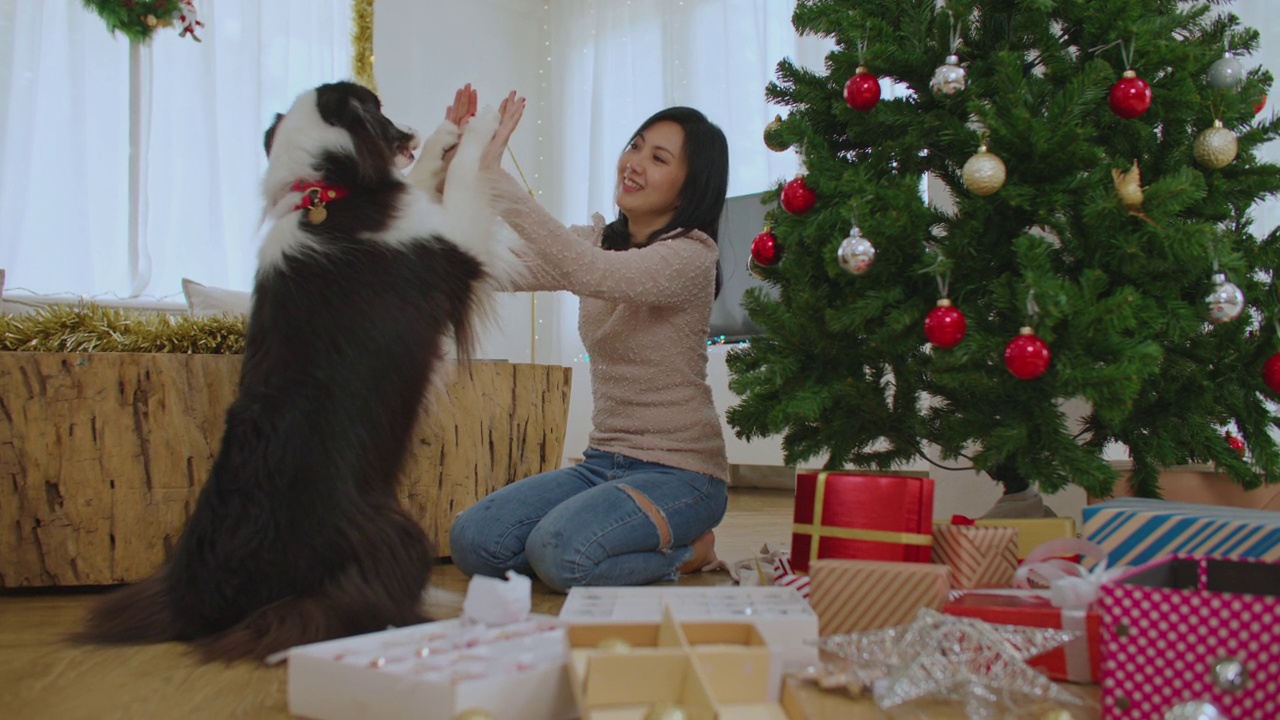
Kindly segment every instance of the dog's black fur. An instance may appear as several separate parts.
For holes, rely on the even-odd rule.
[[[434,556],[425,533],[397,500],[396,487],[423,397],[452,341],[465,358],[489,268],[475,250],[442,235],[449,223],[417,228],[427,203],[448,213],[450,187],[443,205],[427,198],[439,168],[420,173],[421,187],[406,184],[394,165],[416,139],[383,116],[376,95],[353,83],[334,83],[305,94],[294,107],[301,120],[279,115],[265,137],[270,166],[265,186],[268,208],[275,207],[276,223],[266,239],[255,284],[238,397],[228,411],[220,451],[174,552],[153,577],[105,597],[92,611],[80,640],[124,644],[173,640],[193,642],[207,659],[261,658],[296,645],[424,621],[420,605]],[[294,177],[290,162],[301,177],[347,188],[351,194],[328,205],[326,220],[312,225],[286,186]],[[419,164],[434,162],[441,145],[457,138],[457,129],[442,126],[444,136]],[[290,157],[275,157],[288,132]],[[454,167],[469,161],[460,148]]]

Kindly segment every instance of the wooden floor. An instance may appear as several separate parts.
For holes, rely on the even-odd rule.
[[[255,663],[207,666],[198,662],[179,644],[121,648],[84,647],[67,643],[63,638],[78,626],[83,613],[96,594],[70,591],[21,591],[0,594],[0,718],[70,720],[201,718],[288,718],[285,668],[268,668]],[[764,542],[783,543],[789,542],[792,496],[786,491],[733,490],[726,519],[717,530],[717,547],[720,557],[730,562],[751,557]],[[879,719],[888,717],[867,701],[856,701],[806,690],[801,696],[808,716],[815,718]],[[437,617],[456,617],[467,580],[453,566],[444,566],[433,576],[432,611]],[[564,597],[535,586],[533,611],[557,615]],[[681,584],[731,584],[728,574],[721,572],[682,578]],[[928,717],[959,718],[964,715],[942,710]]]

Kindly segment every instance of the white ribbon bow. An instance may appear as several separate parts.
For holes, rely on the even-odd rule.
[[[1095,543],[1077,538],[1059,538],[1044,543],[1038,546],[1028,555],[1015,573],[1013,581],[1013,587],[1027,589],[1048,588],[1047,596],[1055,607],[1067,609],[1085,609],[1097,599],[1102,585],[1120,574],[1124,568],[1108,568],[1106,552]],[[1092,570],[1085,569],[1082,564],[1066,560],[1063,556],[1078,556],[1094,562]]]

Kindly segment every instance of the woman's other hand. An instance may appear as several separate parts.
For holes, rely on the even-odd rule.
[[[506,149],[510,138],[517,126],[522,116],[525,105],[525,98],[517,96],[513,90],[501,103],[499,107],[500,120],[499,125],[482,156],[480,166],[482,170],[495,170],[500,166],[503,153]]]
[[[445,118],[462,129],[476,111],[478,102],[476,90],[468,83],[462,88],[458,89],[455,93],[453,104],[447,107],[445,113]]]

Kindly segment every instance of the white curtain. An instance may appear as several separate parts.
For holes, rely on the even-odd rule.
[[[613,192],[617,157],[640,123],[659,109],[683,104],[702,111],[727,134],[730,160],[729,196],[757,193],[802,169],[794,152],[774,153],[763,145],[762,130],[782,109],[769,105],[764,92],[782,58],[789,57],[801,66],[820,69],[831,44],[827,39],[799,38],[790,22],[795,0],[547,0],[546,73],[550,79],[545,106],[539,108],[552,127],[538,130],[542,174],[546,179],[539,200],[566,223],[585,223],[594,211],[614,219]],[[558,338],[558,354],[542,361],[560,362],[574,367],[572,394],[565,450],[567,458],[581,453],[590,430],[592,398],[588,359],[577,332],[577,297],[556,292],[554,302],[539,303],[539,334]],[[726,385],[722,352],[713,356],[709,368],[713,389]],[[746,271],[738,265],[728,271]]]
[[[0,14],[0,266],[6,269],[8,287],[39,293],[99,297],[163,297],[179,294],[182,276],[218,287],[251,288],[261,207],[258,190],[265,163],[261,137],[276,112],[284,112],[297,94],[315,84],[350,77],[350,0],[205,0],[196,4],[203,27],[199,44],[169,28],[157,30],[150,44],[133,49],[123,36],[112,36],[98,17],[75,1],[8,0]]]
[[[762,143],[762,129],[781,109],[768,105],[764,87],[774,78],[777,62],[786,56],[805,66],[820,68],[829,44],[822,39],[798,38],[791,24],[792,0],[549,0],[551,103],[549,115],[560,125],[554,134],[563,145],[547,155],[564,163],[549,174],[560,179],[556,197],[566,218],[582,222],[594,211],[612,217],[615,160],[638,125],[652,113],[675,104],[698,108],[724,130],[730,144],[730,196],[760,192],[798,169],[794,152],[771,153]]]
[[[545,115],[555,123],[545,140],[543,172],[549,179],[540,198],[551,211],[567,223],[585,223],[595,211],[611,220],[617,215],[613,202],[616,159],[640,123],[654,112],[675,105],[687,105],[702,111],[726,133],[730,158],[729,196],[757,193],[802,169],[794,152],[775,153],[763,146],[762,129],[783,109],[768,104],[764,88],[774,78],[778,61],[787,56],[802,66],[820,69],[831,41],[798,37],[790,22],[795,0],[548,0],[548,73],[552,81]],[[577,299],[560,293],[553,328],[576,328]],[[576,332],[561,332],[561,361],[586,360]],[[585,372],[575,376],[575,385],[585,385]]]

